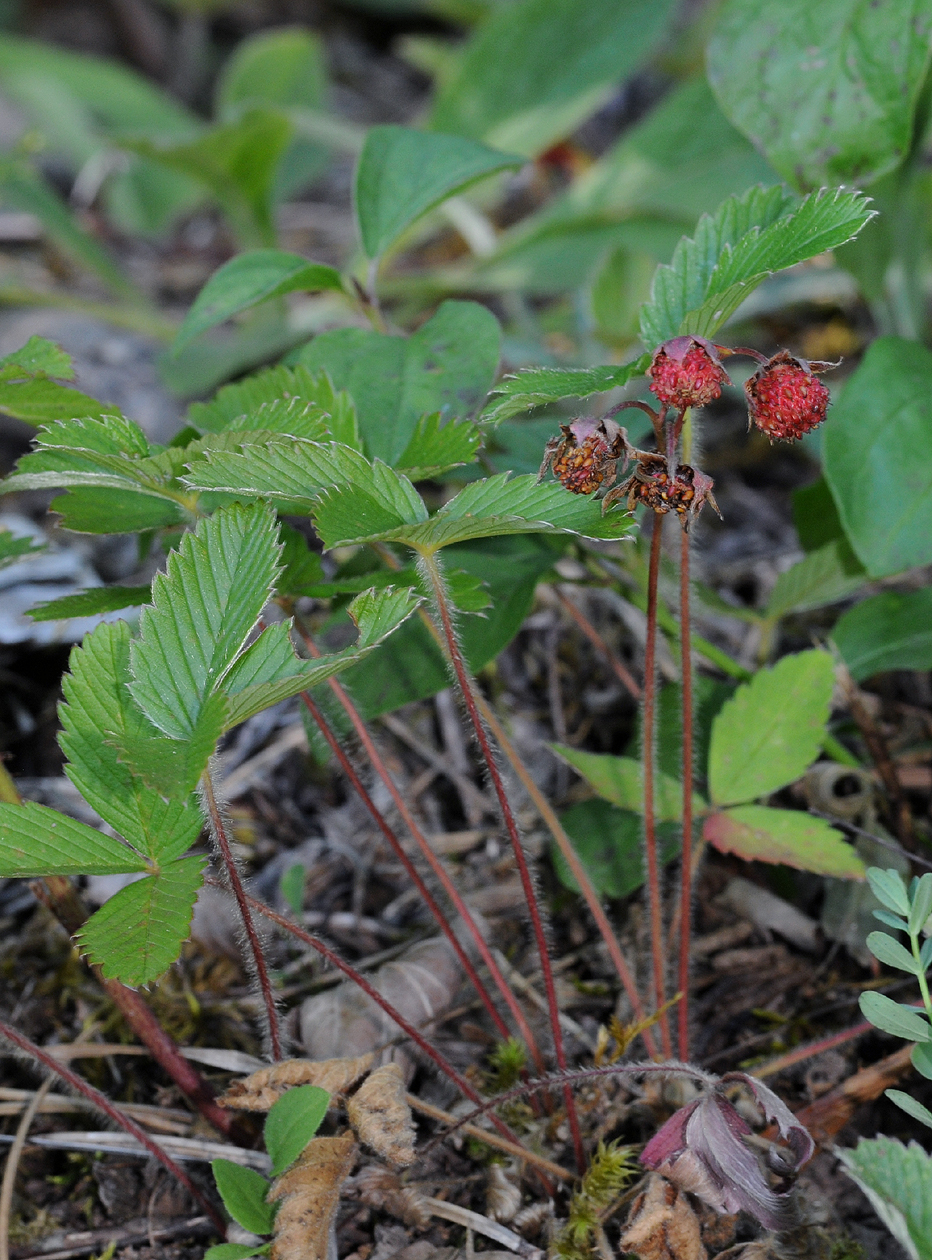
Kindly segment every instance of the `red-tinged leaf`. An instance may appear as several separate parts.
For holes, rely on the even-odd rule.
[[[733,853],[744,859],[786,865],[818,874],[842,878],[863,880],[865,876],[864,864],[840,833],[823,820],[801,812],[756,806],[744,806],[711,814],[704,822],[703,838],[722,852]]]

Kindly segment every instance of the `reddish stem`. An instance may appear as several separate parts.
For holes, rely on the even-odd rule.
[[[489,971],[509,1010],[539,1072],[544,1070],[542,1057],[538,1044],[516,997],[501,971],[475,920],[441,860],[437,857],[391,776],[362,718],[346,691],[335,678],[330,678],[329,684],[348,716],[372,765],[390,793],[393,801],[425,860],[469,930],[478,952]],[[301,629],[302,636],[312,656],[319,657],[321,653],[307,632]]]
[[[439,562],[435,554],[422,554],[421,558],[432,589],[448,652],[498,800],[519,872],[539,955],[557,1064],[561,1071],[566,1071],[566,1059],[553,974],[542,918],[530,870],[510,804],[476,702],[472,680],[468,672],[453,625]],[[585,1167],[585,1156],[575,1103],[570,1086],[562,1089],[578,1168],[581,1174]]]
[[[553,588],[561,605],[597,650],[606,660],[610,667],[634,699],[639,702],[642,698],[642,690],[626,666],[621,662],[585,615],[557,586]]]
[[[69,1067],[59,1061],[4,1022],[0,1021],[0,1035],[59,1077],[76,1092],[82,1095],[113,1122],[134,1138],[171,1173],[176,1177],[209,1216],[223,1238],[226,1234],[226,1223],[221,1215],[175,1160],[139,1124]]]
[[[252,955],[256,974],[265,1004],[272,1061],[279,1062],[282,1058],[278,1015],[261,945],[250,911],[246,895],[236,864],[223,818],[215,797],[210,772],[206,770],[201,778],[213,835],[222,857],[228,881],[237,901]]]
[[[447,919],[394,832],[374,802],[330,728],[321,711],[307,692],[303,692],[300,697],[363,803],[450,943],[503,1039],[508,1039],[510,1031],[495,1006],[489,993]]]
[[[654,801],[654,774],[656,699],[656,654],[658,591],[662,536],[663,515],[654,514],[648,575],[643,724],[643,768],[645,844],[653,977],[654,1003],[658,1013],[665,1005],[665,977],[661,894]],[[668,1018],[664,1011],[659,1021],[664,1054],[669,1057],[673,1052]]]
[[[693,775],[693,694],[690,603],[690,535],[684,528],[681,532],[680,597],[682,707],[682,844],[678,986],[681,996],[678,1008],[678,1045],[681,1058],[689,1059],[689,982],[692,910]]]

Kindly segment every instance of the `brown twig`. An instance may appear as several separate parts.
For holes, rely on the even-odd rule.
[[[642,690],[631,673],[612,651],[596,628],[585,615],[556,585],[554,591],[561,605],[605,660],[632,697],[640,703],[642,697]]]

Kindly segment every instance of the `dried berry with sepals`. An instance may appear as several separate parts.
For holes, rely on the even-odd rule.
[[[657,452],[642,452],[634,451],[635,467],[630,477],[606,495],[602,505],[605,510],[621,499],[627,497],[628,508],[633,511],[637,503],[642,503],[661,515],[675,510],[685,531],[689,530],[691,524],[707,501],[720,518],[722,516],[713,494],[713,481],[705,474],[686,464],[680,464],[671,479],[666,458]]]
[[[604,485],[614,481],[617,461],[623,458],[627,468],[629,448],[626,431],[610,418],[581,417],[566,425],[561,425],[562,436],[550,439],[547,444],[537,481],[542,481],[548,467],[552,467],[554,475],[565,488],[576,494],[591,494]]]
[[[655,352],[647,374],[652,378],[650,389],[662,404],[680,411],[693,407],[703,407],[720,396],[723,384],[731,383],[720,361],[720,353],[724,349],[702,337],[689,335],[674,338],[662,344]]]
[[[774,1092],[747,1074],[727,1073],[702,1097],[677,1110],[641,1152],[641,1162],[681,1188],[693,1193],[720,1213],[749,1211],[768,1229],[783,1229],[793,1220],[790,1192],[793,1177],[815,1152],[812,1137]],[[771,1185],[758,1157],[743,1140],[753,1132],[724,1091],[739,1083],[748,1089],[767,1122],[775,1123],[785,1146],[770,1145],[765,1161],[777,1184]]]
[[[818,362],[810,363],[782,350],[762,365],[745,383],[751,421],[772,440],[796,440],[821,423],[825,418],[830,397],[828,390],[814,373],[834,369],[838,364]]]

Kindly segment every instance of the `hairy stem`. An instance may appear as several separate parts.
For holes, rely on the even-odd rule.
[[[530,870],[512,810],[476,702],[473,682],[468,672],[453,623],[441,567],[435,553],[422,553],[420,558],[438,613],[449,657],[458,682],[492,783],[496,794],[518,868],[538,950],[556,1059],[561,1072],[566,1070],[566,1059],[553,974],[542,918]],[[569,1086],[564,1086],[563,1094],[578,1167],[581,1173],[585,1166],[585,1157],[573,1095]]]
[[[648,590],[643,719],[643,769],[645,850],[655,1008],[660,1011],[665,1002],[665,968],[660,877],[656,831],[654,791],[654,773],[656,706],[656,655],[658,588],[664,515],[654,514],[648,577]],[[668,1057],[673,1053],[668,1017],[664,1012],[660,1019],[661,1040],[664,1052]]]
[[[0,1036],[59,1077],[117,1125],[134,1138],[171,1173],[183,1185],[209,1216],[223,1237],[226,1233],[226,1223],[220,1214],[174,1159],[135,1121],[69,1067],[59,1061],[4,1022],[0,1021]]]
[[[222,857],[228,881],[238,905],[252,956],[253,963],[265,1006],[267,1019],[270,1050],[273,1061],[279,1062],[282,1056],[278,1014],[262,949],[233,853],[223,817],[215,796],[210,772],[206,769],[201,780],[213,836]]]
[[[505,978],[473,916],[451,878],[443,863],[434,852],[422,829],[417,822],[389,772],[366,725],[345,689],[334,677],[327,681],[350,720],[373,767],[385,785],[401,817],[415,841],[422,856],[439,882],[468,929],[478,952],[503,998],[539,1072],[543,1070],[543,1060],[539,1047],[516,996]],[[312,656],[320,657],[320,651],[308,633],[302,629],[302,636]]]
[[[302,692],[301,698],[352,785],[397,858],[448,940],[503,1039],[509,1039],[510,1031],[495,1006],[489,993],[439,905],[433,896],[393,830],[374,802],[329,726],[323,714],[308,692]]]
[[[692,915],[693,765],[693,694],[690,605],[690,535],[684,528],[681,533],[680,592],[682,736],[682,842],[678,987],[682,995],[678,1008],[678,1047],[681,1058],[689,1059],[689,979]]]

